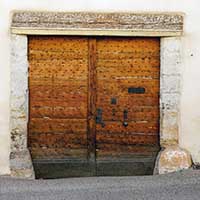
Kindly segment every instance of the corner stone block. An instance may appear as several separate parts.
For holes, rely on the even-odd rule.
[[[160,121],[160,128],[161,126],[160,133],[160,143],[162,147],[166,147],[166,146],[178,144],[178,133],[179,129],[178,124],[178,112],[170,111],[165,111],[164,113],[163,111],[162,117]]]
[[[26,150],[14,152],[11,152],[10,157],[10,162],[11,176],[13,177],[24,178],[35,179],[35,175],[32,162],[30,153],[28,149]]]
[[[177,146],[168,146],[164,151],[160,152],[160,156],[158,162],[158,174],[164,174],[179,171],[181,170],[190,168],[192,165],[192,161],[189,152]]]

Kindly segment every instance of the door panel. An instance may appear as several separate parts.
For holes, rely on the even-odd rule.
[[[96,151],[97,169],[100,175],[112,175],[120,169],[116,166],[124,166],[124,158],[127,164],[123,171],[121,168],[119,174],[130,174],[132,164],[142,158],[149,159],[149,164],[154,159],[158,149],[159,117],[159,65],[159,39],[155,38],[105,38],[97,38],[97,57],[96,61],[97,79],[97,100],[96,107],[101,110],[101,115],[103,124],[96,124]],[[136,92],[142,88],[143,92]],[[130,163],[130,170],[127,169]]]
[[[160,42],[158,38],[101,37],[29,36],[29,97],[30,101],[29,110],[29,132],[28,143],[34,163],[37,177],[48,178],[101,175],[131,175],[152,174],[156,156],[159,149],[159,90]]]
[[[30,102],[29,136],[29,146],[33,159],[83,159],[87,160],[88,151],[87,148],[87,113],[88,75],[88,40],[87,38],[51,36],[34,37],[29,37],[29,80]]]

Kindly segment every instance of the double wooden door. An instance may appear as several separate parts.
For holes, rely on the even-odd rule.
[[[159,43],[159,38],[102,37],[80,37],[50,36],[29,36],[29,98],[30,102],[29,109],[29,130],[28,143],[35,166],[39,163],[65,163],[65,174],[60,176],[118,175],[147,174],[152,172],[156,154],[159,148],[159,71],[160,65],[159,54],[160,50]],[[145,172],[135,172],[143,167]],[[60,167],[57,171],[63,171]]]

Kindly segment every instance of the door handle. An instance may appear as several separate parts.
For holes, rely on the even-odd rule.
[[[128,110],[125,109],[123,112],[123,118],[124,116],[123,125],[125,127],[129,126],[128,125],[128,121],[127,123],[128,117]]]
[[[101,124],[102,127],[105,127],[105,123],[103,121],[102,116],[103,110],[100,108],[98,108],[97,111],[96,120],[96,124]]]

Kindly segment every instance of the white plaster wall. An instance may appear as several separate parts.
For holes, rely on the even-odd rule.
[[[0,0],[0,174],[5,174],[9,173],[9,150],[10,146],[9,125],[9,94],[10,90],[9,83],[10,79],[9,58],[10,50],[9,45],[10,39],[9,41],[10,12],[13,10],[20,10],[25,9],[34,10],[79,11],[180,11],[186,13],[185,22],[185,34],[183,40],[183,53],[184,59],[182,71],[183,75],[182,80],[181,112],[180,124],[181,128],[179,134],[181,146],[189,150],[192,155],[194,161],[200,163],[200,22],[199,24],[200,16],[200,10],[199,12],[200,2],[196,0],[117,0],[68,0],[13,0]]]

